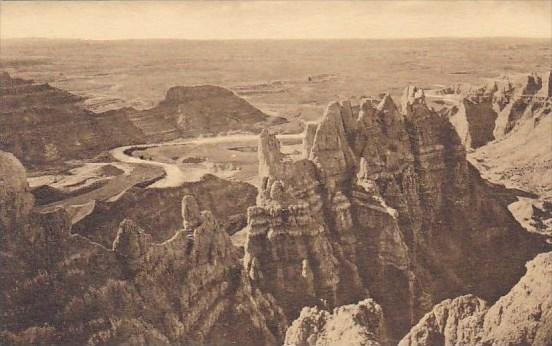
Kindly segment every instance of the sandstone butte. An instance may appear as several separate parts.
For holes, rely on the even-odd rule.
[[[358,345],[397,344],[430,345],[433,339],[454,344],[467,339],[487,345],[515,343],[518,339],[534,345],[550,342],[550,304],[533,303],[546,296],[547,286],[534,278],[550,274],[549,254],[542,254],[529,264],[525,277],[525,263],[549,248],[542,236],[526,232],[513,218],[494,186],[489,185],[466,159],[465,148],[450,121],[426,106],[424,93],[409,87],[399,108],[388,94],[380,100],[366,99],[356,111],[349,102],[332,102],[318,125],[307,126],[302,160],[293,161],[281,153],[278,138],[266,131],[261,132],[259,146],[259,172],[262,182],[255,206],[249,208],[243,259],[211,212],[201,209],[193,196],[182,196],[182,228],[166,241],[155,242],[149,232],[128,219],[122,221],[110,248],[73,233],[66,213],[61,209],[46,213],[35,213],[22,165],[10,154],[1,152],[0,218],[2,266],[0,270],[2,344],[107,344],[278,345],[285,341],[299,345],[341,344],[337,332],[358,341]],[[508,328],[518,320],[531,317],[539,321],[517,330]],[[442,316],[443,309],[460,312],[448,314],[452,319],[436,325],[432,316]],[[525,304],[527,294],[534,296]]]

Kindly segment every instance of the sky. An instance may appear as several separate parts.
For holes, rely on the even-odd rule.
[[[124,2],[112,1],[95,2],[89,1],[60,2],[52,1],[7,2],[0,0],[0,38],[17,38],[30,37],[91,39],[100,40],[166,38],[187,39],[297,39],[410,38],[433,37],[494,37],[499,36],[552,38],[552,0],[498,1],[454,1],[450,0],[414,1],[396,1],[271,1],[267,2],[247,1],[128,1]]]

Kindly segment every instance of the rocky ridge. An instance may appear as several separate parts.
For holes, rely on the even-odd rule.
[[[440,90],[438,94],[449,96],[458,96],[460,100],[459,104],[448,111],[451,121],[459,133],[460,137],[467,148],[478,148],[490,142],[504,138],[523,123],[530,120],[535,128],[543,118],[552,112],[552,84],[551,71],[541,75],[533,73],[527,75],[511,77],[504,77],[490,82],[480,87],[461,85],[450,87]]]
[[[270,296],[263,294],[252,286],[243,271],[238,251],[210,211],[200,211],[195,198],[190,195],[183,196],[182,215],[182,228],[169,239],[161,243],[153,241],[152,236],[129,219],[122,221],[112,246],[106,247],[70,232],[71,223],[65,211],[61,209],[46,213],[31,213],[32,197],[25,182],[25,173],[20,163],[10,154],[0,152],[1,177],[5,177],[7,173],[17,173],[0,184],[0,200],[4,206],[0,226],[2,267],[0,271],[2,313],[0,317],[0,343],[7,345],[48,344],[67,345],[82,344],[97,345],[120,344],[126,342],[143,345],[198,344],[212,344],[273,345],[283,338],[283,328],[287,323],[281,311]]]
[[[3,72],[0,79],[0,149],[11,152],[29,169],[34,169],[58,165],[69,159],[79,159],[92,157],[105,150],[124,145],[140,143],[144,142],[144,134],[122,112],[109,112],[98,114],[93,113],[83,108],[80,103],[83,99],[74,95],[46,84],[37,84],[27,80],[17,79],[12,79],[9,74]]]
[[[349,102],[330,103],[320,124],[306,126],[303,159],[294,162],[281,152],[277,137],[263,130],[259,143],[259,173],[262,182],[255,206],[248,208],[247,235],[242,264],[239,251],[232,245],[215,212],[200,210],[212,206],[187,192],[179,208],[182,226],[165,242],[154,239],[155,230],[146,230],[127,218],[121,221],[114,242],[102,245],[71,232],[71,222],[63,209],[41,214],[31,212],[32,202],[21,163],[10,154],[0,153],[1,252],[3,266],[0,270],[2,316],[0,338],[6,344],[48,343],[53,344],[116,344],[128,341],[138,344],[280,344],[288,321],[301,317],[288,332],[290,342],[324,344],[338,342],[329,330],[340,328],[351,337],[382,344],[397,342],[436,302],[467,294],[478,296],[477,308],[465,311],[482,311],[510,289],[524,273],[524,263],[547,248],[542,237],[526,233],[509,212],[504,201],[497,197],[497,188],[482,180],[475,168],[468,163],[463,145],[447,118],[428,108],[422,89],[409,87],[399,108],[388,94],[378,101],[365,100],[356,111]],[[471,296],[451,305],[473,304]],[[315,328],[321,332],[314,337],[302,330]],[[342,306],[364,300],[357,306]]]
[[[467,293],[474,293],[490,301],[498,299],[523,275],[525,262],[546,248],[543,239],[526,233],[508,211],[504,202],[494,197],[494,192],[467,161],[463,145],[447,118],[428,108],[423,93],[416,88],[409,88],[403,113],[388,94],[378,102],[364,100],[356,117],[348,102],[330,104],[314,135],[310,129],[304,141],[306,159],[291,161],[279,151],[278,139],[266,132],[261,134],[259,148],[259,170],[262,181],[256,207],[248,209],[248,234],[245,247],[244,266],[252,282],[262,290],[273,295],[291,320],[298,317],[302,304],[327,309],[371,297],[381,305],[391,340],[401,338],[419,318],[441,300]]]
[[[469,158],[487,180],[515,189],[526,191],[534,196],[523,196],[509,207],[519,221],[528,229],[534,232],[552,234],[552,135],[552,80],[549,72],[541,75],[533,74],[499,79],[479,88],[460,86],[443,91],[445,97],[460,97],[460,106],[454,106],[446,112],[466,146],[475,149],[471,151]]]

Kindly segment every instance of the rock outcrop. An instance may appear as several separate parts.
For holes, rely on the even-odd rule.
[[[371,297],[381,305],[391,340],[401,338],[416,321],[436,303],[446,298],[472,293],[490,301],[498,299],[523,275],[525,262],[546,248],[543,239],[526,233],[510,214],[505,205],[466,160],[465,150],[449,120],[427,107],[420,89],[412,88],[404,104],[404,115],[387,94],[378,102],[365,99],[352,125],[348,103],[331,103],[312,138],[306,138],[304,142],[308,159],[292,161],[280,152],[277,138],[267,133],[261,134],[259,156],[261,185],[256,207],[249,208],[244,264],[250,278],[262,291],[270,293],[282,307],[290,320],[298,317],[302,305],[329,309]]]
[[[34,199],[30,191],[26,178],[26,173],[24,168],[20,162],[10,153],[0,151],[0,172],[3,172],[0,176],[0,230],[3,231],[10,229],[15,229],[19,224],[23,222],[31,210],[34,202]]]
[[[451,108],[447,113],[466,147],[475,149],[470,152],[469,159],[475,165],[485,178],[492,182],[534,194],[533,199],[522,198],[510,207],[516,218],[530,231],[551,234],[552,213],[548,212],[546,205],[552,202],[552,149],[552,105],[550,72],[543,75],[531,74],[519,77],[503,78],[477,89],[465,87],[450,91],[451,97],[460,99],[460,104]]]
[[[447,89],[442,93],[452,95],[458,95],[460,101],[458,105],[450,109],[448,113],[466,147],[471,148],[478,148],[494,140],[502,139],[526,121],[532,121],[536,127],[540,118],[552,113],[552,96],[550,96],[551,84],[550,71],[542,76],[534,73],[520,77],[504,77],[477,88],[465,86],[459,86]]]
[[[35,213],[25,208],[18,207],[30,194],[20,182],[24,181],[21,166],[13,157],[2,152],[0,177],[13,172],[13,178],[3,180],[6,185],[2,186],[1,204],[17,216],[17,227],[7,227],[2,217],[0,252],[2,265],[0,269],[0,302],[2,309],[0,316],[0,344],[7,345],[48,344],[71,345],[81,344],[96,345],[118,344],[122,343],[168,345],[180,344],[193,345],[215,344],[220,345],[277,345],[283,338],[283,328],[287,323],[281,311],[272,298],[253,287],[243,270],[238,251],[210,211],[200,211],[194,197],[187,195],[183,198],[182,222],[186,228],[176,231],[171,238],[163,242],[156,242],[151,235],[129,219],[122,220],[112,246],[106,247],[70,232],[71,222],[63,208],[46,213]]]
[[[400,342],[399,346],[460,345],[532,345],[536,346],[552,344],[552,277],[552,252],[539,255],[527,264],[527,272],[515,286],[504,296],[491,306],[481,299],[471,295],[445,300],[433,308],[431,312],[425,315]]]
[[[317,307],[307,307],[302,310],[298,319],[294,321],[286,333],[285,346],[319,346],[342,345],[354,346],[357,345],[371,346],[386,345],[387,341],[382,310],[380,306],[371,299],[367,299],[355,304],[347,305],[336,308],[331,313],[327,311],[318,309]]]

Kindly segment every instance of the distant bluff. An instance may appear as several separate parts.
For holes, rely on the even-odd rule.
[[[552,113],[552,75],[550,71],[541,75],[534,73],[510,77],[505,76],[489,82],[482,86],[476,87],[468,85],[456,85],[441,89],[437,93],[446,96],[459,97],[458,105],[451,107],[446,113],[457,130],[461,139],[467,148],[479,148],[494,140],[499,140],[512,134],[527,121],[534,122],[535,128],[541,119]]]
[[[38,84],[31,81],[11,77],[6,72],[0,75],[0,149],[11,152],[29,169],[33,169],[62,164],[66,160],[92,157],[105,150],[124,145],[144,143],[144,134],[126,116],[125,112],[109,112],[97,114],[87,110],[81,105],[82,98],[47,84]]]
[[[262,128],[273,125],[281,124],[287,122],[285,118],[269,116],[245,100],[226,88],[210,85],[203,85],[199,86],[178,86],[172,87],[168,90],[164,99],[156,106],[150,109],[141,111],[131,110],[127,112],[129,118],[135,126],[141,129],[147,142],[158,142],[176,139],[182,137],[192,137],[202,135],[213,135],[244,131],[248,132],[259,133]]]
[[[126,108],[99,113],[94,113],[86,109],[82,103],[83,98],[46,84],[38,84],[31,81],[12,77],[6,72],[0,72],[0,149],[11,152],[29,169],[42,168],[62,163],[66,160],[88,158],[118,146],[165,141],[177,138],[245,131],[259,133],[263,127],[285,123],[285,118],[269,116],[229,90],[221,87],[208,85],[187,87],[180,86],[169,89],[164,99],[155,107],[142,111],[131,108]]]
[[[135,123],[139,128],[144,119],[146,124],[152,117],[161,113],[169,116],[169,120],[174,123],[175,131],[181,136],[191,136],[224,133],[234,131],[249,131],[257,133],[265,126],[279,124],[286,122],[285,118],[271,117],[252,105],[244,99],[238,96],[232,91],[219,86],[207,85],[199,86],[177,86],[169,89],[164,100],[160,102],[158,106],[148,111],[143,111],[141,119],[135,118]]]

